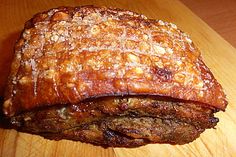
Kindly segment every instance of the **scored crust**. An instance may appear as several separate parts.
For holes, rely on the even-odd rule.
[[[227,104],[227,102],[221,86],[216,80],[210,71],[203,62],[199,51],[195,46],[190,38],[173,24],[157,20],[148,19],[144,16],[130,11],[102,7],[86,6],[73,8],[71,7],[62,7],[35,15],[31,20],[27,22],[20,38],[15,46],[15,54],[5,94],[5,101],[3,106],[4,112],[7,116],[12,116],[22,111],[42,106],[49,106],[59,104],[75,104],[85,99],[104,96],[143,95],[157,95],[198,102],[204,105],[224,110]]]

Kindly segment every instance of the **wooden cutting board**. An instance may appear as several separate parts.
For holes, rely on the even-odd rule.
[[[181,3],[176,0],[104,0],[82,0],[78,1],[72,0],[67,1],[45,0],[26,0],[22,1],[12,0],[4,1],[2,0],[0,4],[0,76],[0,94],[2,94],[3,86],[7,76],[13,52],[13,46],[21,29],[22,31],[24,22],[38,12],[52,8],[65,5],[70,6],[76,6],[89,4],[118,7],[127,9],[144,14],[149,17],[175,23],[181,29],[189,34],[197,46],[201,49],[204,60],[215,76],[222,85],[228,97],[229,104],[225,112],[216,113],[218,118],[219,116],[220,121],[215,129],[208,130],[201,135],[202,136],[192,143],[180,146],[176,146],[165,144],[152,144],[137,148],[130,149],[122,148],[104,148],[78,142],[66,141],[68,140],[54,141],[46,140],[39,136],[16,132],[15,130],[12,130],[0,128],[0,157],[23,157],[27,156],[31,157],[68,156],[84,156],[88,157],[101,156],[105,157],[112,156],[124,157],[135,156],[140,157],[169,156],[186,157],[195,156],[214,156],[219,157],[236,156],[236,96],[236,84],[233,79],[236,79],[236,50],[208,26]]]

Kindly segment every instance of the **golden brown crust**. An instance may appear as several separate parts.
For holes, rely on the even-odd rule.
[[[5,97],[4,112],[6,115],[11,116],[21,111],[31,109],[36,107],[49,105],[77,103],[87,98],[111,95],[158,95],[199,102],[214,107],[224,110],[227,104],[225,96],[220,85],[215,79],[210,71],[202,61],[199,50],[194,45],[189,36],[182,32],[173,24],[157,20],[151,20],[142,15],[127,11],[116,9],[86,6],[84,7],[73,8],[63,7],[50,10],[46,12],[35,15],[31,20],[26,23],[25,29],[15,47],[15,58],[13,62]]]

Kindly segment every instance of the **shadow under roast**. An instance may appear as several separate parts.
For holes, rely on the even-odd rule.
[[[6,119],[8,118],[4,116],[2,108],[3,102],[3,97],[0,97],[0,102],[1,106],[0,104],[1,111],[0,109],[0,128],[8,129],[12,129],[11,128],[8,121],[10,120]]]
[[[19,39],[21,31],[16,31],[18,32],[9,33],[9,34],[5,39],[1,40],[0,41],[0,79],[0,128],[9,128],[8,121],[6,117],[4,116],[2,108],[3,104],[3,100],[4,100],[3,96],[4,94],[4,90],[7,80],[10,70],[11,63],[13,58],[14,50],[14,46],[17,40]],[[10,29],[9,30],[10,32]]]

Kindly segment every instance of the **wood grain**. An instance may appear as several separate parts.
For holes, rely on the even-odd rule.
[[[225,1],[219,0],[181,0],[181,2],[182,2],[196,14],[225,39],[231,44],[235,47],[236,47],[236,2],[235,0],[223,0]]]
[[[66,1],[26,0],[22,1],[12,0],[1,1],[0,8],[0,45],[0,82],[1,94],[5,82],[13,52],[14,43],[17,38],[19,31],[23,29],[24,22],[38,12],[63,5],[76,6],[88,4],[111,6],[127,9],[142,13],[151,18],[160,19],[175,23],[181,29],[191,35],[192,39],[202,52],[204,60],[210,68],[225,90],[228,96],[229,104],[226,112],[216,113],[221,120],[215,129],[208,130],[202,134],[200,138],[189,144],[181,146],[176,146],[164,144],[153,144],[137,148],[130,149],[122,148],[104,148],[83,143],[64,140],[57,142],[44,139],[39,136],[16,132],[17,131],[0,128],[0,156],[18,157],[25,156],[42,156],[46,157],[53,156],[101,156],[105,157],[112,156],[126,157],[131,156],[135,156],[139,157],[148,156],[152,157],[157,156],[214,156],[223,157],[236,155],[236,144],[235,146],[236,137],[235,133],[236,127],[236,99],[236,87],[234,80],[236,77],[236,50],[205,23],[181,3],[176,0],[135,0],[131,1],[127,0],[109,0],[82,0],[78,1],[74,0]]]

